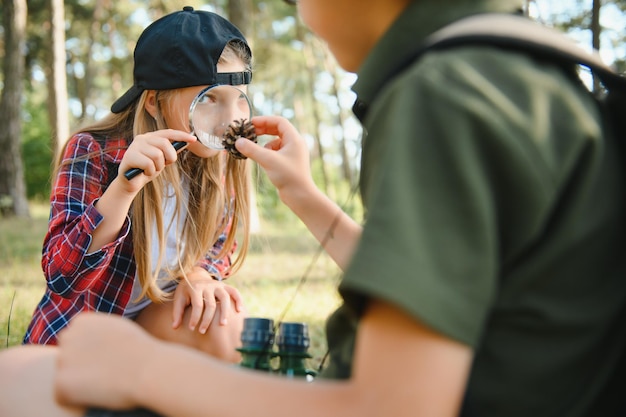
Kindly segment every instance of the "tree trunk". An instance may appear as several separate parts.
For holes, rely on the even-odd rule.
[[[322,178],[322,190],[332,198],[334,196],[331,187],[329,176],[326,168],[325,157],[325,150],[322,143],[321,130],[322,119],[318,102],[315,98],[315,84],[316,76],[319,72],[314,54],[314,48],[310,41],[306,41],[302,27],[299,23],[297,27],[298,32],[297,39],[303,40],[303,52],[305,67],[305,72],[308,85],[308,95],[312,99],[310,116],[313,124],[312,132],[319,160],[319,167]]]
[[[523,5],[523,13],[525,16],[529,16],[530,12],[531,2],[532,4],[533,0],[524,0]]]
[[[49,6],[51,14],[51,45],[50,49],[51,53],[48,56],[48,62],[50,70],[48,74],[48,89],[49,117],[52,127],[52,135],[51,142],[55,160],[56,160],[69,135],[69,115],[67,85],[65,38],[65,29],[64,4],[63,0],[49,0]]]
[[[252,12],[251,8],[251,4],[250,0],[228,0],[228,20],[240,30],[244,35],[250,41],[249,37],[251,36],[250,26],[249,22],[250,20],[249,18]]]
[[[338,110],[336,121],[337,125],[341,127],[338,140],[339,151],[342,159],[341,171],[343,179],[349,184],[349,188],[352,190],[356,182],[356,177],[354,174],[352,167],[351,160],[348,154],[346,135],[347,127],[347,122],[348,117],[341,105],[340,95],[341,85],[340,72],[337,64],[329,50],[324,47],[325,63],[325,69],[333,78],[333,83],[331,87],[332,94],[336,97]]]
[[[5,53],[3,69],[4,77],[4,86],[0,100],[0,156],[0,215],[7,216],[30,217],[24,177],[24,172],[21,154],[21,105],[23,92],[24,50],[27,10],[26,0],[2,0]]]
[[[597,50],[600,50],[600,38],[602,29],[600,24],[600,20],[601,0],[593,0],[592,7],[592,18],[591,22],[592,42],[592,47]],[[600,82],[596,77],[594,77],[593,84],[594,91],[598,91],[601,87]]]
[[[87,113],[89,100],[91,96],[93,85],[93,81],[97,72],[94,64],[93,55],[94,46],[98,43],[98,38],[102,30],[105,8],[109,6],[102,0],[96,0],[93,11],[93,18],[89,27],[89,34],[86,52],[83,61],[85,72],[81,80],[73,73],[73,80],[76,90],[76,94],[81,104],[81,113],[79,117],[81,122],[90,116]]]
[[[322,133],[320,128],[322,123],[322,118],[320,112],[318,100],[315,100],[315,79],[318,71],[315,65],[315,61],[312,53],[310,44],[306,43],[303,49],[308,77],[309,89],[310,95],[313,99],[311,104],[312,112],[311,116],[314,124],[313,133],[314,141],[317,148],[317,154],[319,158],[319,167],[322,177],[323,185],[323,189],[325,193],[332,197],[333,196],[329,176],[326,167],[325,149],[322,143]]]

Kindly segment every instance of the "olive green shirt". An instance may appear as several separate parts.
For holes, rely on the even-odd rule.
[[[461,415],[482,417],[607,416],[622,406],[626,391],[611,393],[607,388],[615,377],[623,388],[626,374],[620,364],[625,347],[626,264],[621,253],[626,246],[624,182],[614,141],[605,139],[599,107],[579,80],[563,69],[533,60],[527,55],[477,45],[430,53],[403,67],[427,34],[468,13],[505,10],[507,2],[467,1],[457,10],[452,2],[417,2],[412,3],[372,52],[360,70],[354,89],[362,106],[354,109],[361,115],[365,134],[362,157],[361,192],[367,216],[360,244],[339,288],[346,303],[329,319],[327,329],[331,360],[324,377],[348,378],[358,318],[370,297],[388,301],[439,333],[472,347],[476,354]]]

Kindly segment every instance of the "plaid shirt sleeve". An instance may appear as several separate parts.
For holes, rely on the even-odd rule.
[[[73,317],[83,311],[98,311],[117,314],[122,314],[131,294],[135,270],[130,221],[127,217],[116,240],[92,253],[87,253],[91,240],[91,234],[104,217],[93,206],[106,189],[110,169],[118,164],[124,152],[125,143],[115,140],[107,140],[105,146],[108,152],[103,152],[100,144],[90,134],[82,133],[70,138],[63,157],[63,163],[56,178],[51,194],[51,207],[48,231],[44,240],[42,256],[42,267],[47,285],[44,295],[36,307],[22,343],[56,344],[56,336],[70,321]]]
[[[116,240],[92,253],[87,253],[91,240],[91,234],[102,220],[101,214],[95,209],[94,204],[103,193],[106,182],[105,156],[101,151],[100,145],[90,135],[80,134],[70,139],[64,155],[64,161],[52,190],[51,207],[48,232],[44,240],[42,266],[51,291],[63,297],[69,298],[88,289],[92,289],[99,293],[102,288],[92,288],[99,283],[103,287],[102,275],[106,273],[113,258],[115,250],[129,234],[131,220],[127,218]],[[95,157],[86,155],[96,153]]]

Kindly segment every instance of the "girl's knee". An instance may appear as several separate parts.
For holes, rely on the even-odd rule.
[[[145,308],[136,319],[137,323],[154,336],[160,339],[185,345],[200,350],[225,361],[235,363],[240,361],[240,353],[236,350],[240,345],[240,337],[243,326],[243,320],[247,314],[245,311],[237,312],[233,307],[234,303],[231,304],[231,309],[228,316],[228,321],[226,325],[220,325],[221,312],[218,308],[208,329],[205,334],[200,333],[197,328],[193,330],[189,329],[188,325],[191,313],[191,307],[186,308],[183,318],[182,323],[176,330],[172,326],[173,318],[172,309],[174,305],[170,302],[159,304],[152,304]]]

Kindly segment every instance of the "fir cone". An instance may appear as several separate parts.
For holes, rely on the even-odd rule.
[[[235,148],[235,141],[240,137],[242,137],[257,143],[257,138],[253,124],[249,120],[243,119],[239,120],[234,120],[227,128],[223,136],[222,144],[226,150],[230,153],[231,156],[237,159],[246,159],[246,157]]]

